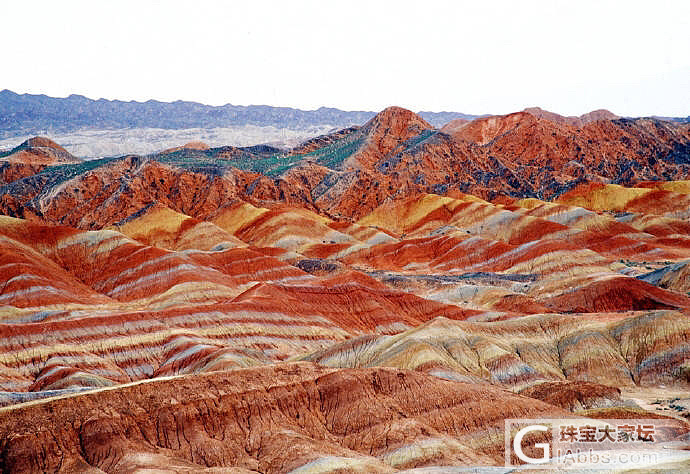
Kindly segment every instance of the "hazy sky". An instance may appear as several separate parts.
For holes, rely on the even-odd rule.
[[[190,1],[4,1],[0,7],[1,22],[0,88],[63,97],[74,92],[92,98],[135,100],[191,100],[211,104],[266,104],[313,109],[325,105],[351,110],[379,110],[391,104],[416,110],[449,110],[470,113],[506,113],[535,105],[564,114],[580,114],[601,107],[622,115],[690,115],[690,1],[399,1]]]

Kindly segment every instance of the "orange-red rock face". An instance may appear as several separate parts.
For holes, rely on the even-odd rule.
[[[689,135],[687,126],[651,120],[613,120],[604,113],[575,120],[529,109],[523,112],[502,116],[485,117],[468,124],[450,124],[445,130],[458,140],[480,145],[479,152],[484,155],[495,157],[500,168],[505,167],[517,175],[516,185],[523,177],[531,185],[531,189],[523,185],[522,192],[538,192],[546,198],[560,192],[571,181],[577,179],[592,181],[618,180],[619,182],[632,183],[651,178],[680,179],[688,173],[687,163]]]
[[[42,164],[31,164],[21,163],[5,162],[0,164],[0,185],[8,184],[26,177],[31,176],[43,170],[46,166]]]
[[[354,472],[385,472],[426,465],[503,464],[503,418],[534,418],[548,414],[566,416],[567,411],[493,387],[448,381],[409,371],[390,369],[333,370],[302,363],[281,365],[167,380],[153,381],[58,400],[0,412],[1,465],[11,472],[98,470],[108,472],[126,472],[149,468],[195,471],[233,466],[246,472],[288,472],[297,468]]]
[[[690,254],[690,184],[669,179],[687,172],[688,127],[649,120],[615,120],[603,111],[580,117],[563,117],[540,110],[450,124],[440,132],[411,112],[393,106],[364,125],[316,138],[284,154],[271,148],[208,147],[194,143],[146,157],[131,156],[80,163],[7,163],[2,165],[0,233],[0,407],[0,468],[14,472],[43,470],[121,472],[160,468],[183,472],[231,468],[239,472],[339,471],[386,472],[422,466],[503,465],[503,418],[577,415],[591,409],[634,410],[633,401],[619,390],[686,389],[690,380],[690,299],[687,294]],[[41,138],[27,141],[23,150],[42,149],[63,157],[60,147]]]

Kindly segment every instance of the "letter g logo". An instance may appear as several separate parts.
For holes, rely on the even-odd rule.
[[[535,464],[542,464],[548,462],[550,458],[550,445],[547,443],[536,443],[534,446],[543,450],[543,456],[540,458],[533,458],[524,454],[522,447],[522,438],[528,433],[534,431],[539,431],[543,432],[548,431],[548,427],[543,425],[530,425],[521,429],[517,432],[513,441],[513,448],[518,458],[526,463]]]

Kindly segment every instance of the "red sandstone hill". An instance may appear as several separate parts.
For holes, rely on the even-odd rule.
[[[74,163],[78,163],[82,161],[73,156],[62,147],[50,139],[42,137],[35,137],[28,140],[6,153],[0,153],[0,186],[31,176],[41,171],[51,165]]]
[[[456,119],[446,124],[441,130],[442,132],[461,137],[484,145],[488,140],[482,133],[488,133],[488,137],[494,137],[507,131],[506,126],[511,128],[517,123],[509,120],[505,120],[505,117],[511,117],[511,119],[519,119],[521,115],[511,114],[507,116],[488,116],[476,121],[475,125],[469,129],[471,129],[470,135],[463,135],[460,131],[473,121],[465,119]],[[536,107],[523,109],[522,114],[528,114],[538,119],[544,120],[558,124],[580,127],[591,122],[602,120],[614,120],[620,117],[607,110],[602,109],[593,111],[578,117],[574,116],[564,116]],[[491,131],[491,127],[504,127],[503,131],[497,130]]]
[[[363,126],[361,131],[367,138],[365,145],[358,150],[349,161],[343,163],[346,170],[349,166],[368,168],[399,149],[403,149],[402,145],[408,140],[418,137],[425,131],[432,131],[433,127],[418,115],[408,110],[398,107],[389,107],[378,114]]]
[[[480,145],[479,152],[486,156],[491,156],[527,183],[521,183],[513,193],[538,193],[546,197],[557,195],[573,180],[612,181],[631,184],[646,179],[657,179],[663,176],[667,179],[682,179],[690,170],[688,150],[690,146],[690,127],[647,119],[596,120],[577,126],[539,114],[520,112],[514,114],[481,118],[456,129],[447,129],[456,140]]]
[[[337,472],[386,473],[414,467],[450,465],[503,465],[504,444],[503,418],[567,417],[570,413],[555,406],[489,386],[449,381],[414,372],[384,368],[336,370],[300,363],[231,371],[201,376],[156,380],[9,409],[0,409],[0,464],[7,472],[24,473],[43,471],[78,472],[134,472],[165,469],[170,472],[254,472],[283,473],[301,469],[307,472]]]
[[[19,163],[35,165],[48,165],[68,163],[77,163],[81,161],[75,157],[62,147],[50,139],[43,137],[35,137],[27,140],[5,154],[0,155],[0,161],[6,161],[12,163]]]
[[[612,120],[620,118],[608,110],[602,109],[596,110],[582,115],[578,117],[574,116],[568,116],[568,117],[544,110],[538,107],[525,108],[524,111],[540,119],[548,120],[557,123],[566,124],[580,127],[588,123],[600,120]]]

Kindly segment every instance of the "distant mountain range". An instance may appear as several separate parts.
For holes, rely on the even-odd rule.
[[[83,129],[96,129],[154,128],[169,129],[210,128],[244,125],[273,126],[278,128],[299,129],[317,125],[330,125],[341,128],[365,122],[377,114],[372,111],[347,111],[324,107],[311,111],[262,105],[242,106],[231,105],[213,106],[188,101],[162,102],[151,100],[144,102],[99,99],[95,100],[79,95],[71,95],[66,98],[55,98],[44,95],[18,94],[9,90],[1,90],[0,95],[0,138],[7,138],[18,135],[50,132],[65,133]],[[420,112],[421,116],[434,126],[440,127],[451,120],[460,118],[473,119],[478,116],[454,112]]]

